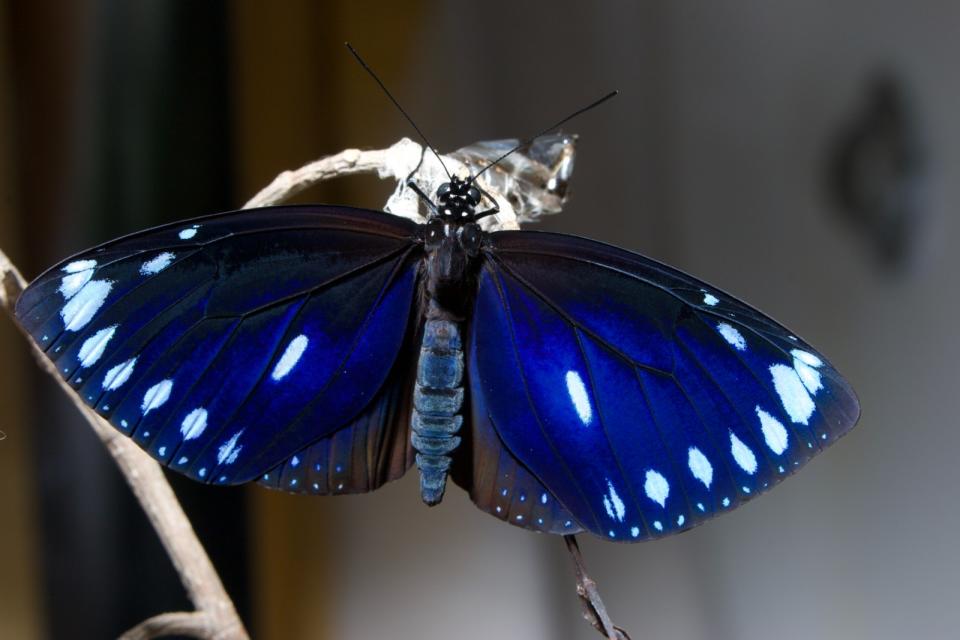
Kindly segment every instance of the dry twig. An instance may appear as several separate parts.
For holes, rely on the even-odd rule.
[[[574,535],[564,535],[564,541],[567,549],[575,565],[577,584],[577,593],[580,599],[584,617],[595,629],[610,640],[631,640],[627,632],[613,623],[600,596],[596,583],[586,572],[586,566]]]

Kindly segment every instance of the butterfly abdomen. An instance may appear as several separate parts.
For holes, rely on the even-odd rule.
[[[421,497],[426,504],[433,505],[441,502],[451,461],[450,455],[462,440],[457,434],[461,427],[463,418],[459,413],[463,403],[463,389],[462,385],[464,362],[459,326],[456,322],[440,319],[428,319],[425,324],[418,363],[411,426],[411,441],[417,452],[416,463],[420,473]]]

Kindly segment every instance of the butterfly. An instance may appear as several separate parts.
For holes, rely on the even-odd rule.
[[[251,482],[290,492],[321,495],[369,492],[417,467],[423,502],[440,503],[449,479],[467,491],[478,508],[518,527],[562,535],[586,531],[609,540],[631,542],[657,538],[689,529],[770,489],[852,428],[860,415],[855,392],[824,356],[768,316],[703,281],[641,255],[584,238],[536,231],[487,231],[480,222],[499,210],[473,177],[450,177],[431,197],[417,189],[430,212],[425,224],[377,211],[338,206],[281,206],[221,213],[138,232],[84,251],[47,270],[27,287],[15,305],[18,321],[84,401],[164,466],[201,482],[224,485]]]

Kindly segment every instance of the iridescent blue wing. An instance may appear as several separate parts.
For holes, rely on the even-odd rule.
[[[501,232],[490,235],[479,280],[469,346],[471,394],[483,400],[473,430],[491,430],[472,454],[489,462],[509,454],[528,479],[542,484],[551,499],[555,497],[580,527],[607,538],[628,542],[667,535],[690,528],[769,489],[855,425],[860,408],[851,387],[819,353],[762,313],[687,275],[630,252],[580,238],[536,232]],[[497,497],[514,508],[519,498],[510,486]],[[536,528],[527,517],[513,523]]]
[[[160,462],[197,480],[234,484],[252,480],[305,454],[316,465],[323,447],[343,478],[324,485],[324,491],[371,489],[409,467],[403,424],[394,423],[401,405],[399,383],[389,381],[410,326],[420,253],[413,223],[384,213],[333,207],[300,206],[250,210],[216,215],[133,234],[77,255],[43,274],[25,290],[17,304],[16,316],[63,376],[88,404]],[[342,448],[340,431],[368,447],[354,458],[329,452]]]
[[[411,355],[416,352],[412,345],[405,344],[383,388],[362,414],[349,424],[297,451],[263,475],[259,481],[260,485],[293,493],[322,495],[333,494],[360,493],[374,490],[387,482],[401,477],[415,462],[409,429],[413,381]]]
[[[476,351],[472,349],[467,375],[471,383],[469,398],[469,435],[454,453],[454,462],[450,471],[453,480],[470,493],[471,499],[482,510],[504,521],[533,530],[561,534],[574,534],[583,530],[571,514],[530,470],[525,467],[504,445],[493,424],[489,404],[486,398],[477,365]],[[504,375],[511,375],[513,371],[507,371]]]

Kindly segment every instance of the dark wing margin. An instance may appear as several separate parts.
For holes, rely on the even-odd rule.
[[[507,450],[497,433],[482,386],[474,382],[480,380],[475,342],[471,340],[468,346],[468,379],[470,383],[468,424],[469,435],[455,452],[451,473],[452,479],[469,493],[473,502],[483,511],[510,524],[531,530],[560,534],[576,534],[583,530],[571,514],[544,485]]]
[[[420,260],[413,222],[378,212],[340,207],[289,206],[231,212],[168,225],[115,240],[75,256],[48,270],[28,287],[17,302],[16,317],[84,401],[163,464],[200,481],[233,484],[255,479],[346,427],[358,441],[388,451],[402,447],[382,441],[405,432],[399,394],[387,381],[409,332]],[[409,464],[390,463],[387,472],[366,470],[370,489],[404,471]]]
[[[764,314],[701,281],[636,254],[585,239],[539,232],[498,232],[490,235],[480,276],[471,330],[471,393],[480,395],[499,445],[570,512],[578,525],[608,539],[633,542],[684,531],[769,489],[853,427],[859,416],[859,404],[851,387],[821,354]]]

